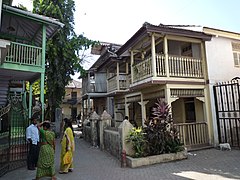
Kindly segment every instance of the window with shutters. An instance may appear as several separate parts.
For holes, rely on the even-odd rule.
[[[232,49],[233,53],[234,63],[235,67],[240,67],[240,43],[236,43],[232,42]]]

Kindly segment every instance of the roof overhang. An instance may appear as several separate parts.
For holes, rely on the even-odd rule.
[[[160,26],[158,26],[152,25],[148,23],[144,23],[144,24],[128,41],[116,52],[118,56],[122,56],[129,55],[129,54],[127,51],[132,49],[139,41],[153,33],[163,36],[168,35],[172,35],[186,37],[200,39],[203,41],[210,41],[212,36],[204,33],[205,32],[202,32],[190,30],[180,28],[176,28],[162,25]]]
[[[203,32],[210,35],[218,37],[218,36],[228,38],[239,40],[240,40],[240,33],[233,32],[227,31],[222,30],[208,27],[203,27]]]
[[[4,78],[4,79],[9,81],[14,80],[23,80],[28,81],[32,83],[36,81],[40,77],[40,73],[38,72],[32,72],[24,71],[12,70],[0,68],[0,77]]]
[[[0,31],[1,35],[9,35],[7,36],[18,38],[24,41],[35,42],[35,44],[40,45],[42,42],[42,25],[45,24],[46,26],[46,36],[47,38],[51,38],[58,30],[64,26],[64,24],[53,18],[48,17],[41,15],[35,14],[31,12],[22,10],[18,8],[10,6],[3,4],[2,9],[2,19]]]

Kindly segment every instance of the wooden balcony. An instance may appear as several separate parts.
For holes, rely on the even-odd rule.
[[[81,97],[72,98],[70,97],[66,98],[68,97],[65,97],[62,102],[64,104],[76,105],[77,104],[81,102]]]
[[[167,72],[165,57],[164,55],[156,54],[156,77],[167,77],[188,78],[192,78],[203,79],[203,74],[202,61],[203,60],[190,57],[187,57],[170,55],[169,54],[167,63],[168,67],[168,71]],[[133,65],[133,83],[137,82],[150,77],[153,77],[152,64],[152,58],[150,57],[137,64]]]
[[[209,140],[207,123],[205,122],[197,122],[195,123],[182,123],[174,124],[174,125],[177,129],[179,133],[181,142],[189,149],[199,148],[209,146]]]
[[[30,66],[41,67],[42,65],[42,48],[34,46],[23,44],[15,42],[11,42],[10,46],[8,50],[7,55],[5,59],[4,63],[8,63],[22,65],[26,65]]]
[[[107,82],[106,73],[95,73],[95,77],[97,78],[84,77],[82,80],[82,95],[91,94],[98,94],[100,95],[104,93],[107,93]]]
[[[118,91],[123,90],[127,90],[125,89],[129,88],[129,79],[127,74],[125,73],[120,73],[119,76],[115,75],[109,78],[108,79],[108,92]]]

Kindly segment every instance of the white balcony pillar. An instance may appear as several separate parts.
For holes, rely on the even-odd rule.
[[[128,62],[126,62],[126,73],[127,75],[129,71],[128,67],[129,69],[128,65]]]
[[[128,106],[129,108],[130,103],[127,103],[127,97],[125,97],[125,116],[128,116],[129,118],[129,111]]]
[[[90,102],[90,96],[88,94],[87,105],[87,114],[88,116],[91,112],[91,108],[90,110],[91,107]]]
[[[165,94],[165,102],[171,107],[172,99],[171,96],[171,90],[169,86],[170,85],[166,85]],[[172,110],[170,107],[170,111],[172,111]]]
[[[120,90],[119,79],[119,62],[117,62],[117,74],[116,78],[117,82],[117,90]]]
[[[107,92],[111,91],[110,90],[109,86],[109,82],[108,78],[110,77],[109,72],[109,70],[108,67],[106,71],[107,75],[107,82],[106,80],[107,84]]]
[[[141,109],[142,119],[142,127],[143,127],[147,126],[144,124],[144,120],[145,121],[147,117],[146,116],[146,104],[150,101],[143,101],[143,96],[141,93],[141,102],[138,102],[139,105],[141,105]]]
[[[164,36],[164,45],[163,43],[164,47],[165,63],[165,68],[167,77],[171,76],[169,74],[169,66],[168,61],[169,63],[168,58],[168,43],[167,38],[168,37]]]
[[[154,32],[151,36],[151,46],[152,60],[152,73],[153,77],[156,77],[157,76],[156,67],[156,56],[155,45],[155,41]]]
[[[206,66],[206,62],[205,49],[204,42],[201,42],[200,46],[201,48],[201,53],[202,65],[203,73],[202,71],[204,79],[207,80],[208,78],[208,72]]]
[[[133,51],[130,51],[131,57],[131,84],[133,84],[134,73],[133,68],[134,60],[134,56]]]

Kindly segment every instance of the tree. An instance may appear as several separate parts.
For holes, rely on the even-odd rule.
[[[91,40],[87,38],[82,35],[77,35],[74,31],[74,18],[75,4],[74,0],[33,0],[33,12],[39,14],[48,16],[57,19],[66,25],[51,39],[47,42],[46,57],[46,72],[47,92],[48,106],[50,113],[50,118],[54,122],[55,114],[55,109],[62,103],[62,99],[65,94],[65,87],[71,79],[71,75],[74,75],[75,72],[80,72],[81,76],[86,72],[81,65],[83,59],[79,57],[81,51],[89,48],[90,46],[95,44],[96,42]]]

